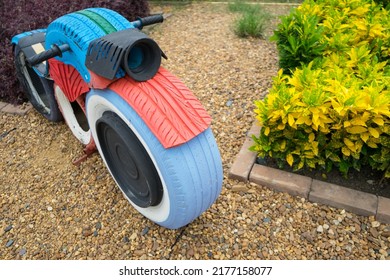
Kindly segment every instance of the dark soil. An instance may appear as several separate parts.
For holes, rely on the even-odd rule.
[[[282,170],[298,174],[315,179],[352,189],[388,198],[390,198],[390,178],[383,178],[383,172],[371,169],[369,166],[363,168],[359,171],[351,168],[348,174],[348,178],[346,178],[337,170],[332,170],[330,173],[323,170],[315,170],[303,169],[298,171],[294,171],[289,166],[285,166]],[[256,163],[281,170],[274,159],[268,158],[266,159],[258,158]]]

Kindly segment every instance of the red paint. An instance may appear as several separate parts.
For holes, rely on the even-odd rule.
[[[156,75],[151,79],[145,82],[137,82],[127,76],[111,84],[109,88],[121,96],[139,115],[145,122],[149,128],[165,148],[177,146],[190,140],[198,135],[208,128],[211,123],[211,118],[200,102],[188,88],[176,77],[161,67]]]
[[[90,80],[89,84],[91,88],[99,89],[103,89],[107,88],[110,84],[114,82],[116,80],[111,80],[101,76],[91,71],[89,71],[91,79]]]
[[[177,146],[186,142],[197,136],[209,127],[211,123],[211,118],[200,102],[194,95],[180,80],[165,69],[161,67],[158,72],[152,79],[145,82],[137,82],[128,76],[114,81],[103,78],[91,72],[91,79],[90,86],[94,88],[103,89],[108,87],[122,97],[138,114],[144,121],[165,148]],[[65,64],[55,59],[49,59],[50,75],[71,102],[77,101],[83,107],[84,98],[83,94],[87,93],[91,89],[73,66]],[[94,148],[92,143],[89,150],[93,150]]]
[[[78,97],[85,93],[87,93],[90,89],[87,84],[82,78],[78,72],[73,66],[65,64],[55,59],[49,59],[49,68],[50,76],[61,89],[69,100],[71,102],[75,101]]]

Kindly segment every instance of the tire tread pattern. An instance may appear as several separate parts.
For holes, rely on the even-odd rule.
[[[149,127],[158,138],[165,148],[176,146],[186,142],[208,128],[211,122],[211,118],[200,102],[188,88],[177,78],[161,67],[153,79],[143,82],[136,82],[127,76],[123,79],[121,79],[111,85],[110,89],[117,93],[129,103],[145,121]]]

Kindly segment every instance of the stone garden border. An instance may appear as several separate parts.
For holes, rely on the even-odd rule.
[[[383,197],[351,189],[341,186],[316,180],[308,177],[261,165],[256,163],[257,154],[248,150],[254,143],[251,137],[254,134],[259,136],[260,128],[255,122],[248,132],[243,145],[231,167],[228,177],[243,182],[250,182],[282,192],[286,192],[294,196],[302,197],[311,202],[327,205],[332,207],[344,209],[353,213],[364,216],[375,216],[376,220],[380,222],[390,224],[390,199]]]
[[[30,110],[33,108],[31,104],[32,103],[24,103],[26,104],[16,106],[9,103],[1,102],[0,100],[0,111],[3,112],[13,114],[24,115]]]

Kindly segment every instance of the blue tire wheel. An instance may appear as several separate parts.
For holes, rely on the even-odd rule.
[[[128,103],[112,90],[92,90],[88,93],[86,102],[87,116],[91,132],[102,159],[125,197],[136,210],[149,219],[166,228],[175,229],[185,226],[198,217],[214,203],[221,191],[223,176],[221,158],[213,135],[210,128],[184,144],[167,149],[165,149],[144,122]],[[150,86],[147,82],[142,84],[143,89]]]

